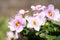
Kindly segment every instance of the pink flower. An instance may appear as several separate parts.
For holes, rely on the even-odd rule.
[[[37,6],[31,6],[31,8],[33,11],[33,15],[36,15],[45,10],[47,8],[43,5],[44,6],[40,5],[35,5]]]
[[[24,18],[28,15],[26,15],[29,11],[28,10],[26,11],[22,9],[20,11],[19,9],[18,15],[23,18]]]
[[[18,38],[18,33],[15,33],[14,35],[14,33],[10,31],[11,32],[7,32],[7,40],[16,39]]]
[[[14,17],[16,18],[10,20],[9,22],[9,26],[7,27],[9,27],[11,31],[21,32],[26,25],[26,20],[18,16]]]
[[[55,15],[54,10],[54,6],[51,4],[50,4],[47,9],[46,11],[46,15],[49,19],[53,19]]]
[[[48,18],[51,19],[56,20],[54,21],[59,21],[60,19],[60,14],[58,9],[54,9],[54,7],[51,3],[48,7],[48,8],[45,13]]]
[[[47,7],[40,5],[32,6],[34,5],[31,6],[32,10],[34,10],[38,11],[43,10]]]
[[[28,17],[27,19],[28,23],[27,28],[33,28],[37,31],[41,30],[40,29],[40,25],[41,25],[39,18],[35,17]]]

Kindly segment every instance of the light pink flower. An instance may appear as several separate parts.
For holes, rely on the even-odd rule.
[[[43,10],[47,7],[40,5],[32,6],[34,5],[31,6],[32,10],[34,10],[38,11]]]
[[[48,18],[51,19],[56,20],[54,21],[59,21],[60,19],[60,14],[58,9],[54,9],[54,5],[50,4],[48,7],[48,8],[45,13]]]
[[[14,35],[14,33],[10,31],[11,32],[7,32],[7,40],[16,39],[18,38],[18,33],[15,33]]]
[[[28,10],[26,11],[22,9],[20,11],[19,9],[18,16],[19,16],[23,18],[25,18],[27,13],[30,12]]]
[[[33,11],[33,15],[37,15],[41,12],[45,10],[47,8],[43,5],[44,6],[40,5],[35,5],[37,6],[31,6],[31,8]]]
[[[26,25],[26,20],[25,19],[18,16],[15,17],[15,18],[9,21],[9,26],[7,27],[9,27],[11,31],[21,32]]]
[[[45,15],[46,13],[46,15],[49,19],[53,19],[55,15],[54,10],[55,12],[54,7],[52,4],[50,4],[47,9]]]

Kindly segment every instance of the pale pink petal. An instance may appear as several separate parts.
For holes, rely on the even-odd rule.
[[[25,12],[25,10],[21,9],[19,12],[19,14],[24,14]]]
[[[16,31],[14,36],[16,40],[17,38],[18,40],[18,33]]]
[[[22,31],[23,29],[23,27],[19,27],[21,28],[16,29],[17,34],[18,33]]]
[[[55,5],[51,4],[47,6],[49,7],[48,8],[52,10],[54,10],[54,6]]]
[[[31,6],[32,10],[36,10],[35,6]]]
[[[7,26],[9,27],[11,31],[15,31],[15,30],[14,26]]]
[[[7,32],[7,40],[12,40],[10,39],[15,37],[14,36],[13,32],[9,31],[11,32]]]
[[[36,5],[36,10],[41,10],[41,5]]]

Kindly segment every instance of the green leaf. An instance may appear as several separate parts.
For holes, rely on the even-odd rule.
[[[29,31],[26,27],[23,31],[23,35],[28,35]]]

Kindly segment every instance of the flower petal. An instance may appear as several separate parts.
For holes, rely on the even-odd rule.
[[[40,29],[40,27],[37,26],[33,28],[36,30],[37,31],[41,30]]]
[[[27,26],[27,28],[33,28],[32,24],[30,22]]]
[[[7,26],[9,27],[11,31],[15,31],[15,30],[14,26]]]
[[[19,27],[21,28],[16,29],[17,34],[18,33],[22,31],[23,29],[23,27]]]

